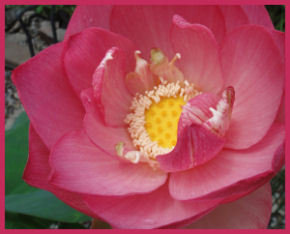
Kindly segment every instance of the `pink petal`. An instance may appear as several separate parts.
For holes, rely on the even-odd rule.
[[[159,48],[166,53],[169,58],[173,56],[169,40],[169,36],[171,23],[171,20],[174,14],[179,14],[192,23],[199,23],[208,27],[214,32],[219,41],[221,41],[224,35],[225,29],[224,21],[220,10],[214,6],[115,6],[112,11],[111,22],[111,30],[121,34],[131,39],[144,54],[145,58],[149,58],[150,49],[154,47]]]
[[[127,63],[132,65],[128,72],[133,70],[135,63],[133,53],[134,50],[133,45],[130,41],[125,38],[121,36],[105,30],[98,28],[88,28],[77,34],[69,38],[69,40],[65,41],[64,56],[64,63],[66,72],[73,87],[78,94],[83,90],[91,87],[92,82],[92,78],[95,70],[107,52],[111,47],[116,46],[124,50],[126,54]],[[87,9],[83,7],[81,7],[76,9]],[[79,12],[78,10],[75,11]]]
[[[224,6],[219,6],[220,10],[221,10],[225,20],[226,28],[227,31],[231,31],[233,29],[242,25],[248,24],[259,25],[264,26],[270,29],[274,29],[272,22],[268,13],[265,7],[266,6],[258,5],[250,5],[232,6],[222,5]]]
[[[79,5],[81,6],[77,6],[69,22],[69,24],[65,34],[65,40],[69,38],[72,35],[82,31],[87,28],[92,27],[100,27],[105,29],[109,29],[109,19],[111,14],[111,10],[112,6],[106,5],[91,5],[87,6]]]
[[[222,205],[217,208],[213,211],[187,227],[191,229],[266,229],[268,225],[270,218],[272,207],[272,202],[271,187],[269,183],[266,184],[251,194],[236,201]]]
[[[80,101],[75,95],[68,82],[61,65],[61,53],[63,46],[61,42],[46,49],[14,70],[12,76],[13,81],[16,86],[23,105],[35,129],[49,148],[65,133],[72,130],[81,128],[84,111]]]
[[[122,195],[136,193],[146,193],[154,190],[166,182],[167,174],[159,170],[153,170],[148,164],[134,164],[125,162],[120,160],[117,155],[112,156],[99,149],[95,144],[93,144],[84,132],[82,131],[69,133],[57,143],[50,155],[50,164],[53,169],[53,173],[50,182],[54,185],[67,190],[80,193],[104,195]]]
[[[245,12],[242,8],[241,6],[235,6],[221,5],[219,7],[223,15],[225,21],[226,29],[227,33],[235,28],[245,24],[249,24],[249,20],[246,13]]]
[[[190,100],[184,107],[179,121],[177,143],[174,149],[170,153],[158,156],[157,159],[160,164],[161,169],[172,172],[175,171],[185,170],[204,163],[216,155],[222,148],[224,144],[224,139],[205,127],[203,123],[210,118],[212,114],[209,109],[211,107],[215,107],[217,103],[217,97],[211,94],[204,93]]]
[[[130,72],[126,75],[125,82],[127,88],[132,96],[135,96],[136,93],[143,94],[145,91],[153,89],[153,88],[159,79],[150,71],[150,67],[147,61],[142,58],[140,54],[140,51],[135,51],[135,57],[136,61],[135,70]]]
[[[284,123],[285,123],[285,92],[284,90],[283,94],[279,108],[278,113],[276,117],[275,122]]]
[[[205,202],[199,201],[189,202],[185,202],[174,200],[169,194],[167,184],[151,193],[131,196],[117,197],[83,196],[91,210],[92,209],[94,213],[111,224],[113,226],[117,228],[136,229],[136,228],[141,229],[158,228],[166,225],[182,221],[189,218],[196,219],[200,217],[208,212],[217,205],[217,201],[209,201]]]
[[[116,155],[116,148],[115,148],[118,143],[123,142],[128,150],[133,150],[135,149],[132,144],[131,139],[127,130],[124,127],[116,128],[105,125],[99,110],[97,106],[94,103],[93,92],[91,88],[87,90],[82,92],[81,96],[82,100],[87,112],[84,119],[84,127],[86,132],[90,138],[97,146],[105,151],[109,154]]]
[[[212,32],[206,26],[195,24],[190,24],[176,14],[173,18],[173,23],[171,35],[172,44],[175,51],[181,54],[181,59],[177,63],[184,75],[185,79],[193,83],[203,91],[206,92],[213,92],[218,93],[222,88],[224,83],[221,72],[220,60],[218,50],[218,45]]]
[[[124,83],[127,69],[125,63],[126,59],[125,53],[115,47],[108,51],[106,55],[96,70],[93,76],[93,81],[92,83],[94,92],[94,96],[101,113],[103,116],[105,124],[112,126],[121,126],[125,125],[124,120],[126,116],[129,112],[129,108],[131,104],[132,97]]]
[[[283,125],[274,124],[264,139],[257,144],[246,150],[234,151],[236,150],[225,150],[212,160],[201,166],[187,171],[174,173],[171,176],[169,186],[171,195],[176,199],[182,200],[195,199],[207,200],[208,199],[223,199],[230,200],[234,198],[236,199],[243,194],[252,191],[266,182],[279,170],[283,164],[283,144],[285,136],[285,131]]]
[[[49,165],[49,151],[40,138],[32,126],[30,124],[29,135],[29,155],[26,167],[23,176],[24,181],[32,186],[40,188],[51,192],[61,200],[77,210],[90,216],[94,216],[95,215],[91,212],[83,201],[81,196],[76,193],[69,192],[53,186],[48,183],[48,180],[51,169]]]
[[[28,183],[34,186],[42,188],[46,188],[48,185],[48,177],[51,169],[48,162],[49,151],[42,141],[39,136],[34,129],[32,125],[30,125],[29,132],[29,155],[28,159],[23,175],[23,179]]]
[[[266,133],[275,119],[280,102],[283,90],[284,74],[284,68],[283,61],[270,33],[265,28],[258,26],[242,26],[228,35],[226,40],[222,49],[222,61],[224,74],[227,85],[233,86],[236,92],[236,101],[233,109],[231,125],[227,135],[227,140],[226,147],[234,149],[242,149],[250,147],[259,141]]]
[[[253,5],[243,6],[229,6],[223,5],[225,6],[219,6],[222,12],[225,19],[227,33],[237,27],[247,24],[255,24],[264,26],[268,28],[271,32],[272,36],[276,43],[276,45],[280,50],[281,55],[284,57],[284,50],[285,36],[283,32],[274,29],[272,22],[267,11],[264,6]]]
[[[201,126],[202,125],[193,124],[190,126],[185,128],[178,138],[177,144],[174,149],[174,150],[167,154],[158,156],[157,159],[160,164],[160,168],[165,171],[172,172],[190,169],[195,166],[203,164],[217,155],[222,148],[224,144],[224,139],[221,138],[212,133],[211,131]]]
[[[241,5],[241,7],[247,16],[250,24],[262,25],[270,29],[274,29],[274,27],[272,23],[272,21],[267,10],[266,10],[265,6],[259,5]]]
[[[280,51],[280,54],[283,59],[284,62],[285,58],[285,33],[277,30],[271,30],[272,37],[275,41],[276,45]]]

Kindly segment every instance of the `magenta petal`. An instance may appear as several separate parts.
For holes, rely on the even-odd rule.
[[[140,163],[136,165],[119,160],[118,155],[112,156],[99,149],[96,145],[92,143],[85,133],[82,131],[69,133],[57,143],[50,155],[50,164],[53,170],[53,174],[50,183],[61,188],[71,191],[80,193],[104,195],[122,195],[136,193],[146,193],[154,190],[166,182],[167,174],[159,170],[153,170],[149,165]]]
[[[212,32],[205,26],[197,24],[190,24],[181,17],[176,14],[173,18],[173,22],[171,34],[171,41],[175,52],[180,53],[181,59],[176,63],[180,68],[184,75],[185,79],[193,83],[203,91],[206,92],[211,92],[218,93],[223,87],[224,82],[222,77],[220,61],[217,42]]]
[[[276,117],[275,122],[284,123],[285,125],[285,91],[284,91],[281,102],[279,108],[278,113]]]
[[[223,15],[225,21],[226,29],[227,33],[235,28],[245,24],[249,24],[249,20],[246,13],[245,12],[242,8],[241,6],[235,6],[221,5],[219,7]]]
[[[61,55],[63,44],[59,43],[44,50],[34,57],[18,67],[13,71],[12,78],[14,83],[17,88],[19,96],[33,126],[44,142],[49,148],[65,133],[75,129],[80,129],[82,126],[82,122],[84,111],[80,101],[71,88],[62,68]]]
[[[274,29],[272,22],[268,13],[264,5],[250,5],[232,6],[222,5],[224,6],[219,6],[223,14],[223,16],[225,20],[226,27],[226,31],[228,32],[235,28],[246,24],[259,25],[264,26],[270,29]]]
[[[225,144],[224,133],[227,129],[229,119],[227,118],[217,120],[210,110],[212,108],[216,108],[217,104],[217,97],[209,93],[205,93],[192,98],[184,107],[178,125],[178,132],[177,143],[174,149],[167,154],[157,156],[157,159],[160,164],[160,168],[166,171],[174,172],[188,169],[205,163],[210,160],[218,154]],[[218,128],[215,130],[215,124],[218,123]],[[232,89],[227,88],[225,92]],[[225,99],[221,98],[221,102]],[[233,99],[231,104],[233,104]]]
[[[187,227],[191,229],[266,229],[268,225],[270,218],[272,207],[272,200],[271,187],[269,183],[266,184],[254,192],[236,201],[222,205],[217,208],[207,215]]]
[[[215,6],[168,6],[115,6],[112,11],[111,22],[111,30],[121,34],[132,40],[142,52],[146,58],[149,58],[150,49],[154,47],[159,48],[166,53],[169,58],[173,57],[172,51],[169,39],[171,20],[174,14],[180,14],[187,20],[192,23],[198,23],[209,27],[215,34],[219,42],[224,38],[225,28],[223,17],[221,11]]]
[[[242,26],[228,35],[226,40],[222,49],[222,60],[224,75],[226,80],[226,84],[233,86],[236,92],[236,99],[233,110],[231,124],[227,136],[226,147],[234,149],[245,149],[257,143],[266,133],[272,124],[276,116],[282,95],[284,82],[284,62],[270,32],[263,27],[257,26]]]
[[[284,62],[285,58],[285,33],[277,30],[271,30],[272,36],[272,37],[274,40],[276,44],[276,45],[280,51],[280,54],[283,59]]]
[[[105,124],[112,126],[121,126],[125,125],[124,120],[126,116],[129,112],[129,108],[131,104],[132,97],[125,85],[125,77],[128,71],[125,63],[127,59],[124,52],[119,49],[115,47],[108,51],[105,57],[100,64],[96,70],[93,76],[93,81],[92,83],[94,92],[94,96],[101,113],[103,115]]]
[[[81,97],[84,105],[86,109],[86,114],[84,120],[84,127],[86,132],[90,138],[97,146],[105,151],[111,155],[116,155],[116,145],[121,142],[124,143],[127,150],[134,150],[135,148],[132,143],[128,132],[124,127],[116,128],[105,125],[101,114],[98,108],[94,103],[93,90],[89,89],[82,92]]]
[[[81,6],[77,6],[69,22],[69,24],[65,34],[65,39],[67,39],[72,35],[82,31],[87,28],[92,27],[99,27],[110,30],[109,29],[109,25],[112,6],[106,5],[95,5],[85,6],[79,5]]]
[[[225,141],[221,138],[214,134],[209,130],[200,125],[192,124],[191,126],[187,127],[183,130],[178,137],[177,145],[175,146],[174,150],[167,154],[158,156],[157,159],[160,164],[160,168],[166,171],[170,171],[171,172],[185,170],[204,163],[212,158],[221,150],[223,146]]]
[[[65,41],[64,54],[64,63],[66,72],[73,87],[75,91],[79,94],[83,90],[91,87],[93,75],[95,70],[107,52],[111,47],[116,46],[124,50],[126,54],[126,59],[128,64],[132,64],[129,70],[133,69],[135,64],[133,51],[134,53],[133,44],[129,40],[121,36],[105,30],[98,28],[88,28],[77,34],[69,38],[69,40]]]
[[[95,214],[108,222],[113,226],[117,228],[143,229],[156,228],[182,221],[189,218],[196,219],[207,213],[217,205],[217,201],[211,201],[201,202],[197,201],[191,202],[184,202],[173,199],[169,194],[167,184],[150,193],[139,195],[118,197],[84,196],[84,198],[90,208]]]
[[[31,125],[30,124],[29,135],[29,155],[26,167],[23,176],[24,181],[30,185],[42,189],[52,192],[56,196],[64,202],[83,213],[84,213],[90,216],[95,216],[86,205],[83,200],[80,194],[69,192],[56,187],[48,183],[50,173],[51,169],[49,165],[49,151]]]
[[[256,5],[241,5],[241,7],[247,16],[250,24],[261,25],[266,27],[270,29],[274,29],[274,27],[272,23],[272,21],[268,12],[265,7],[266,6]]]
[[[46,188],[47,185],[48,187],[48,180],[49,174],[51,169],[48,162],[49,151],[40,138],[32,126],[33,125],[30,125],[29,132],[29,155],[28,159],[23,175],[23,179],[29,184],[38,187],[42,188]]]
[[[285,136],[285,130],[283,125],[275,124],[261,141],[257,144],[246,150],[241,150],[237,151],[233,150],[225,150],[223,151],[213,159],[205,164],[190,170],[171,174],[169,186],[171,195],[176,199],[182,200],[195,199],[227,199],[229,200],[234,197],[237,198],[243,193],[252,191],[266,182],[277,172],[279,171],[283,163],[283,144]]]

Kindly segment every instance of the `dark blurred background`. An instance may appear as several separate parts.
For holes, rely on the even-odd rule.
[[[49,193],[29,186],[24,183],[21,178],[27,157],[27,149],[28,129],[29,121],[21,105],[15,88],[11,80],[11,71],[16,67],[48,46],[59,41],[63,40],[64,34],[70,18],[76,6],[63,5],[51,6],[44,5],[36,6],[19,5],[15,6],[5,6],[5,131],[5,207],[5,229],[67,229],[85,229],[90,227],[91,223],[90,218],[74,210],[63,203]],[[285,229],[285,167],[271,180],[273,202],[271,219],[268,228],[271,229]],[[266,6],[276,30],[285,31],[285,6],[270,5]],[[101,222],[97,225],[101,228],[111,228],[106,224]]]

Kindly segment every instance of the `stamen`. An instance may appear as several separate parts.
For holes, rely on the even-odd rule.
[[[171,65],[173,65],[177,59],[181,59],[181,57],[180,53],[176,53],[172,60],[168,63]]]
[[[182,83],[178,81],[174,83],[169,83],[160,77],[160,84],[149,91],[146,91],[144,95],[139,94],[134,97],[130,109],[133,112],[126,116],[125,121],[129,126],[128,129],[130,135],[133,140],[134,145],[144,156],[146,158],[155,160],[156,156],[160,154],[164,154],[170,152],[175,146],[177,139],[177,124],[182,110],[182,106],[191,98],[201,93],[194,88],[194,85],[186,81]],[[134,159],[137,157],[134,153]],[[130,161],[132,160],[132,156],[130,156]]]
[[[135,51],[136,66],[134,73],[141,77],[145,80],[149,77],[154,75],[154,81],[151,85],[149,90],[145,90],[141,93],[137,93],[133,99],[130,108],[130,112],[123,121],[128,125],[128,131],[132,139],[132,142],[136,149],[133,151],[128,151],[122,142],[117,143],[115,147],[118,156],[133,163],[144,162],[148,163],[154,169],[158,168],[158,163],[156,157],[161,154],[165,154],[173,150],[177,142],[177,131],[179,119],[184,105],[186,104],[188,100],[201,93],[193,84],[184,79],[182,72],[173,64],[182,56],[177,52],[170,62],[161,50],[156,48],[151,50],[151,62],[148,64],[146,60],[142,59],[140,55],[141,51]]]

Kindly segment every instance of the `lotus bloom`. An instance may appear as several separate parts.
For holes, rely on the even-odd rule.
[[[96,219],[104,220],[116,228],[170,228],[187,226],[191,228],[266,228],[271,214],[271,190],[269,181],[284,163],[283,145],[285,137],[282,100],[284,81],[284,34],[275,30],[264,7],[260,6],[139,6],[83,6],[76,9],[70,22],[64,41],[48,48],[13,71],[13,79],[30,120],[29,157],[23,179],[29,184],[52,192],[60,199],[76,209]]]

